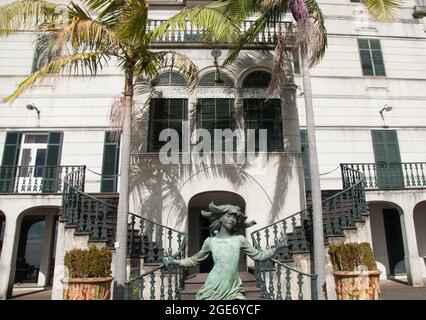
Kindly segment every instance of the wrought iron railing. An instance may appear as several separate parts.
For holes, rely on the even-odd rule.
[[[184,233],[146,219],[134,214],[130,214],[129,241],[128,253],[132,256],[139,255],[143,256],[145,263],[162,263],[163,257],[166,255],[171,256],[175,250],[181,246],[182,242],[186,238]]]
[[[62,193],[64,186],[64,179],[69,173],[80,170],[81,166],[74,165],[70,166],[0,166],[0,193]]]
[[[255,262],[255,274],[257,287],[261,288],[263,297],[272,300],[318,300],[317,289],[317,275],[305,273],[295,269],[275,259],[270,259],[265,262]]]
[[[194,43],[205,42],[209,40],[205,36],[206,33],[204,29],[201,29],[194,26],[188,21],[187,24],[179,29],[170,29],[163,35],[156,40],[156,42],[179,43]],[[253,44],[275,44],[277,40],[279,32],[283,32],[287,36],[291,35],[292,22],[275,20],[271,20],[264,27],[253,40]],[[149,29],[153,30],[162,24],[166,20],[156,20],[154,19],[149,21]],[[241,33],[246,31],[255,23],[251,20],[245,20],[241,26]],[[287,43],[291,43],[288,40]]]
[[[279,241],[284,241],[284,246],[274,258],[265,262],[255,262],[255,274],[257,287],[261,288],[264,297],[270,299],[304,299],[303,292],[308,292],[306,287],[303,291],[303,286],[310,285],[311,299],[317,298],[316,286],[316,275],[304,273],[288,266],[284,262],[291,261],[295,253],[308,252],[312,249],[313,238],[312,215],[312,208],[308,208],[274,223],[255,231],[251,235],[254,246],[258,249],[270,248],[276,246]],[[323,228],[325,237],[343,235],[343,229],[356,227],[356,221],[363,221],[362,215],[367,212],[364,186],[365,178],[362,172],[347,168],[347,173],[351,183],[345,184],[344,190],[322,201]]]
[[[169,264],[167,267],[164,263],[163,263],[126,282],[125,287],[125,300],[180,300],[181,295],[184,285],[184,268],[178,265],[173,265]],[[177,253],[172,255],[170,250],[169,252],[172,257],[176,259],[185,259],[186,235],[182,234],[182,235]]]
[[[64,181],[64,188],[61,211],[61,218],[70,226],[75,226],[78,233],[88,234],[91,241],[105,241],[108,246],[113,246],[115,239],[116,217],[117,207],[111,204],[87,194],[84,191],[85,166],[79,170],[67,175]]]
[[[179,299],[181,289],[183,285],[183,269],[179,267],[166,268],[163,263],[163,257],[177,252],[174,256],[181,259],[185,256],[186,237],[183,233],[129,212],[128,239],[128,253],[129,257],[143,263],[145,270],[143,274],[130,281],[126,285],[126,293],[128,298],[149,299]],[[97,198],[84,192],[85,166],[65,176],[62,209],[61,207],[62,219],[69,226],[75,227],[77,233],[89,235],[89,241],[104,241],[108,247],[113,247],[116,237],[117,213],[117,206]],[[149,287],[149,294],[144,290]]]
[[[256,280],[256,286],[262,290],[262,297],[274,300],[313,299],[317,299],[316,288],[316,282],[317,276],[313,274],[308,274],[290,267],[282,262],[291,260],[295,252],[308,252],[310,248],[308,240],[310,227],[309,224],[309,210],[304,210],[251,233],[251,236],[254,247],[260,250],[270,248],[276,246],[279,241],[283,241],[285,245],[275,257],[264,262],[255,262],[255,267],[254,272]],[[311,292],[310,297],[305,296],[303,292],[307,292]],[[307,290],[307,286],[311,287]]]
[[[76,231],[80,233],[88,233],[90,241],[105,241],[112,248],[115,241],[115,237],[117,218],[117,206],[97,198],[84,192],[84,177],[85,167],[80,168],[65,177],[62,207],[62,219],[66,219],[68,225],[76,226]],[[178,248],[185,234],[173,229],[154,222],[132,213],[129,213],[128,250],[128,255],[139,255],[143,256],[146,262],[154,263],[161,262],[164,254],[170,255],[174,248]]]
[[[341,164],[341,167],[343,183],[344,188],[354,184],[354,172],[361,172],[365,177],[365,189],[370,190],[379,189],[405,189],[426,188],[426,162],[405,162],[403,163],[347,163]]]

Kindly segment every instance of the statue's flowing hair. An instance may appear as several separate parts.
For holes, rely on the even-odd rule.
[[[214,236],[220,229],[222,225],[220,219],[223,215],[228,213],[236,216],[237,222],[235,226],[233,231],[238,229],[247,228],[252,226],[257,223],[254,221],[246,221],[247,217],[241,210],[239,206],[232,205],[228,204],[224,205],[215,205],[212,201],[209,205],[210,211],[206,211],[202,210],[201,213],[203,217],[209,219],[211,223],[209,227],[211,236]]]

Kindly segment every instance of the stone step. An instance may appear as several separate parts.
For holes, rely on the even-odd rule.
[[[207,279],[208,273],[199,273],[197,274],[192,274],[187,277],[185,281],[185,290],[193,290],[198,291],[198,289],[200,289]],[[256,280],[253,275],[247,272],[240,272],[240,276],[244,287],[255,287],[256,283]]]
[[[193,274],[188,276],[185,281],[185,289],[181,293],[181,300],[195,300],[195,296],[198,291],[204,284],[207,278],[208,273],[199,273],[197,274]],[[248,272],[240,272],[240,275],[246,295],[246,300],[258,300],[262,299],[261,290],[256,287],[256,281],[253,275]]]
[[[265,300],[262,296],[261,291],[259,288],[255,287],[244,287],[244,288],[246,295],[246,300]],[[181,292],[181,300],[196,300],[196,294],[198,290],[194,290],[188,291],[185,290]]]

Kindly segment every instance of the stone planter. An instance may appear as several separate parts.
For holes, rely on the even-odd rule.
[[[62,280],[64,286],[63,297],[64,300],[110,300],[111,292],[111,283],[114,278],[112,277],[105,277],[103,278],[67,278]]]
[[[376,270],[374,271],[345,271],[333,272],[334,278],[335,278],[337,299],[340,300],[380,300],[380,281],[379,279],[381,271]]]

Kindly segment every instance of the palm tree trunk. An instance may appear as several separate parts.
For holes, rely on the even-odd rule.
[[[323,227],[323,219],[322,206],[321,191],[319,173],[319,168],[317,154],[314,116],[312,98],[312,91],[309,68],[307,57],[307,50],[306,45],[302,45],[302,59],[303,81],[307,132],[308,142],[311,183],[313,226],[314,262],[314,272],[318,275],[317,286],[318,297],[321,301],[325,299],[325,253]]]
[[[120,170],[119,199],[117,215],[116,240],[116,249],[115,280],[114,299],[119,300],[124,299],[124,288],[127,277],[127,239],[128,223],[129,201],[130,170],[131,150],[131,131],[132,115],[133,93],[133,72],[127,72],[124,96],[124,115],[121,139]]]

